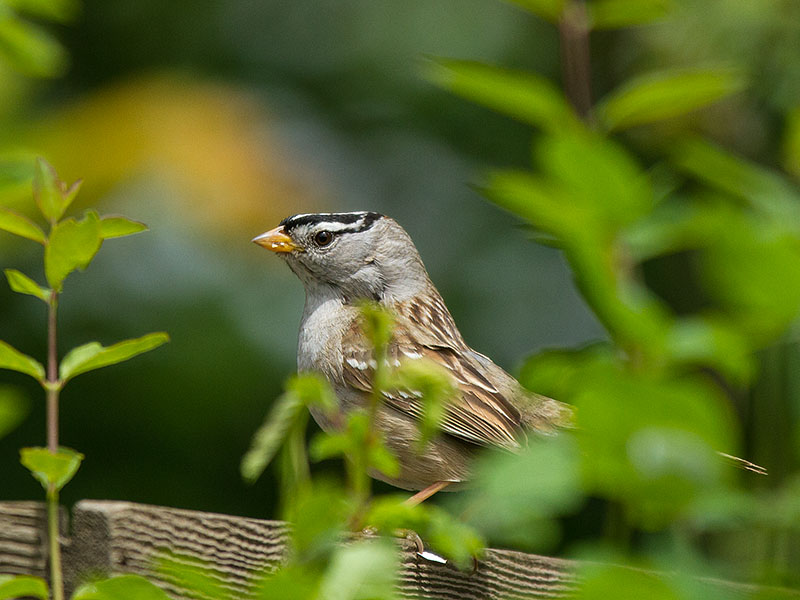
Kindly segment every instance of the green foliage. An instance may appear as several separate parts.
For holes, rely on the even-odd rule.
[[[10,345],[0,339],[0,368],[17,371],[31,376],[39,381],[43,381],[45,376],[44,367],[37,361],[31,357],[24,354],[15,349]]]
[[[442,508],[431,503],[412,506],[407,504],[404,497],[400,495],[388,495],[374,499],[365,520],[374,528],[384,533],[399,532],[408,532],[419,535],[426,545],[445,556],[459,568],[466,569],[473,567],[473,560],[481,556],[485,543],[481,535],[473,528]]]
[[[361,306],[362,329],[367,338],[371,343],[377,354],[385,355],[385,349],[391,338],[393,327],[393,318],[391,314],[375,303],[364,302]]]
[[[63,447],[59,448],[57,453],[51,453],[48,448],[38,447],[20,449],[21,462],[42,485],[46,492],[52,484],[57,491],[62,489],[72,478],[79,468],[84,456],[74,450]]]
[[[440,430],[440,425],[445,415],[447,402],[451,400],[457,391],[451,377],[444,368],[430,361],[423,359],[403,361],[400,366],[394,373],[387,386],[391,390],[397,389],[404,390],[408,393],[418,395],[423,399],[423,411],[418,423],[420,436],[417,442],[416,452],[423,452],[426,446]]]
[[[169,341],[169,336],[162,332],[148,334],[139,338],[122,341],[106,348],[97,342],[91,342],[75,348],[65,355],[60,364],[59,371],[59,376],[63,384],[75,376],[83,373],[126,361],[138,355],[156,348]]]
[[[601,101],[597,108],[598,118],[607,130],[612,131],[660,121],[669,118],[684,114],[710,104],[724,97],[742,90],[744,86],[741,76],[732,71],[712,70],[684,70],[645,74],[633,79]]]
[[[668,16],[673,5],[672,0],[595,0],[588,5],[592,29],[610,29],[647,24],[664,18]]]
[[[42,485],[47,495],[51,580],[55,600],[64,599],[58,538],[58,493],[75,475],[84,456],[73,450],[58,446],[58,423],[51,417],[58,414],[59,393],[65,384],[74,377],[92,370],[119,363],[164,344],[169,339],[165,333],[153,333],[105,347],[97,342],[91,342],[75,348],[65,355],[56,374],[54,367],[57,363],[56,332],[58,300],[66,277],[76,269],[85,269],[93,259],[105,239],[124,236],[146,230],[143,224],[120,217],[102,217],[90,209],[80,221],[72,217],[63,218],[80,189],[80,182],[69,185],[60,180],[52,166],[42,159],[37,159],[33,173],[33,199],[42,217],[49,225],[48,234],[27,217],[5,209],[0,210],[0,229],[44,244],[44,270],[50,288],[41,286],[28,276],[15,269],[6,269],[5,274],[12,291],[36,297],[44,302],[48,309],[48,374],[41,363],[0,340],[0,368],[14,370],[34,377],[46,391],[48,406],[48,447],[23,448],[20,452],[21,462]],[[81,593],[88,598],[123,597],[130,598],[164,597],[153,594],[152,586],[134,580],[126,581],[115,580],[82,589]],[[12,395],[0,394],[0,434],[12,425],[20,413],[19,404]],[[15,6],[40,14],[57,15],[69,5],[64,2],[57,2],[47,9],[37,0],[19,0]],[[30,585],[30,580],[17,579],[7,582],[9,586]]]
[[[276,571],[265,575],[254,587],[252,597],[266,600],[272,598],[296,598],[302,600],[320,600],[339,597],[344,600],[362,600],[395,597],[394,586],[398,565],[396,548],[384,539],[361,539],[344,546],[341,541],[356,507],[341,485],[320,479],[298,490],[293,503],[288,508],[287,517],[291,523],[288,560]]]
[[[183,589],[190,590],[195,597],[222,600],[233,597],[224,587],[218,574],[198,559],[177,554],[169,554],[157,560],[156,571],[162,579],[172,586]],[[142,590],[148,590],[142,582]],[[155,588],[151,593],[156,594]]]
[[[46,582],[42,578],[30,576],[22,576],[0,575],[0,600],[11,600],[26,597],[31,597],[43,600],[48,600],[49,594]]]
[[[171,597],[145,578],[137,575],[123,575],[95,582],[83,584],[72,594],[72,600],[167,600]]]
[[[301,420],[305,421],[306,411],[310,408],[317,408],[330,413],[335,405],[333,392],[325,380],[314,374],[305,374],[291,378],[287,383],[285,392],[273,405],[270,412],[262,426],[255,432],[250,448],[241,460],[240,471],[246,482],[253,483],[260,477],[266,467],[273,459],[295,425]]]
[[[533,73],[507,70],[474,62],[437,59],[429,63],[425,72],[427,79],[465,98],[481,104],[526,123],[547,130],[560,130],[578,126],[578,121],[568,106],[562,92],[548,80]]]
[[[557,438],[532,440],[520,455],[501,452],[484,455],[475,467],[475,488],[481,492],[453,500],[462,513],[468,515],[468,521],[480,531],[492,536],[494,542],[509,547],[541,552],[552,548],[561,536],[558,518],[574,511],[583,504],[584,499],[580,471],[576,468],[579,463],[579,444],[573,435],[565,434]]]
[[[100,235],[102,239],[107,239],[126,236],[145,231],[148,229],[146,225],[140,222],[132,220],[119,216],[105,216],[100,221]]]
[[[70,218],[56,224],[52,230],[45,251],[45,272],[48,282],[52,288],[60,292],[64,279],[73,271],[77,269],[85,269],[94,257],[102,242],[99,219],[97,213],[90,211],[80,220]]]
[[[60,43],[45,29],[23,18],[23,14],[52,21],[63,22],[71,20],[76,14],[78,6],[76,0],[5,0],[3,8],[2,20],[0,18],[0,57],[25,75],[37,77],[51,77],[61,74],[67,65],[67,55]]]
[[[547,20],[553,22],[557,22],[561,15],[566,2],[565,0],[508,0],[512,3],[520,6],[526,10]]]
[[[33,191],[34,199],[41,213],[49,222],[53,224],[59,221],[74,199],[81,186],[81,181],[77,181],[68,187],[65,182],[61,181],[52,166],[42,159],[37,158],[33,181]]]
[[[396,597],[394,589],[398,564],[397,550],[388,540],[364,540],[343,548],[335,554],[329,568],[321,582],[318,597],[333,600],[390,600]]]
[[[548,549],[560,541],[560,518],[576,512],[588,497],[605,499],[607,515],[601,543],[615,547],[613,555],[595,555],[592,559],[664,570],[678,569],[678,557],[701,552],[700,535],[726,541],[726,535],[755,536],[767,547],[774,538],[785,561],[800,499],[792,479],[774,495],[752,494],[741,489],[733,471],[718,453],[737,453],[740,440],[729,391],[751,387],[758,378],[758,353],[784,335],[800,314],[800,190],[785,176],[747,161],[699,137],[671,136],[650,145],[647,167],[609,133],[680,117],[745,89],[742,69],[674,69],[634,76],[600,101],[583,124],[558,92],[539,76],[457,61],[437,61],[429,79],[455,93],[536,127],[532,169],[496,170],[487,175],[482,186],[489,199],[524,220],[540,241],[563,250],[581,294],[608,331],[610,341],[581,349],[544,352],[525,361],[520,379],[530,389],[575,405],[576,431],[553,440],[533,440],[522,454],[485,457],[476,470],[476,493],[466,492],[457,505],[480,531],[496,541],[534,550]],[[671,11],[671,1],[596,0],[587,2],[588,25],[574,11],[582,3],[531,3],[531,12],[580,30],[638,25],[663,18]],[[698,583],[687,577],[660,578],[630,568],[597,566],[588,571],[577,597],[699,597]],[[677,313],[644,276],[653,262],[674,260],[675,255],[687,256],[689,274],[675,285],[696,288],[701,301]],[[789,114],[783,164],[796,174],[799,121],[796,112]],[[631,532],[657,532],[680,550],[675,552],[631,543]],[[689,567],[697,574],[715,573],[706,562],[696,561]],[[789,569],[769,571],[785,581]],[[762,566],[751,558],[750,572]],[[670,130],[647,130],[654,137]]]
[[[383,543],[369,542],[369,546],[334,550],[346,530],[359,530],[366,526],[387,535],[399,529],[412,529],[420,533],[425,541],[459,566],[468,567],[482,549],[482,540],[471,528],[460,523],[443,510],[426,506],[407,507],[401,498],[390,496],[372,498],[370,491],[370,475],[379,472],[389,477],[400,475],[400,465],[375,426],[375,414],[383,400],[383,393],[402,388],[418,395],[423,405],[419,451],[437,434],[446,403],[454,389],[449,376],[436,366],[421,360],[402,362],[399,367],[390,367],[386,357],[386,347],[392,336],[393,316],[375,303],[361,306],[362,328],[374,351],[373,391],[368,406],[340,414],[334,393],[327,382],[316,375],[302,374],[289,380],[285,392],[274,404],[265,422],[254,436],[251,448],[242,460],[241,469],[244,479],[253,482],[278,453],[291,451],[295,459],[284,463],[294,469],[295,475],[283,472],[283,495],[291,501],[285,503],[285,517],[292,523],[291,560],[287,566],[265,580],[260,597],[270,597],[263,590],[304,598],[329,597],[334,587],[341,590],[333,596],[347,598],[390,597],[392,593],[386,566],[396,563],[395,550]],[[306,456],[297,447],[303,447],[307,408],[318,411],[337,427],[313,437],[309,450],[310,459],[317,461],[335,458],[344,458],[347,474],[346,485],[308,480],[307,466],[295,460]],[[341,582],[349,571],[354,583],[343,586]],[[354,584],[376,580],[374,591],[371,584]],[[297,581],[288,573],[297,573]]]
[[[0,385],[0,439],[14,429],[25,417],[28,413],[29,407],[28,403],[16,387],[4,385]]]
[[[44,244],[46,239],[44,233],[39,226],[26,217],[6,208],[0,207],[0,229],[19,236]]]
[[[30,295],[38,298],[47,304],[50,300],[51,296],[51,291],[35,283],[31,278],[17,270],[13,269],[5,269],[5,273],[10,287],[14,292]]]

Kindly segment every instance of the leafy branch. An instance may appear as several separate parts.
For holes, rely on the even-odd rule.
[[[7,208],[0,208],[0,229],[41,244],[44,248],[44,270],[48,286],[41,285],[29,276],[15,269],[5,269],[6,278],[12,291],[37,298],[47,306],[47,356],[45,365],[0,339],[0,367],[32,376],[45,390],[47,410],[47,446],[21,449],[21,462],[42,485],[46,492],[48,511],[48,530],[52,589],[55,600],[62,600],[64,596],[60,555],[58,512],[59,492],[76,473],[84,456],[77,451],[59,446],[59,395],[68,381],[81,374],[127,360],[157,347],[168,341],[167,333],[153,333],[105,347],[95,341],[75,348],[64,356],[59,363],[57,344],[57,313],[65,279],[75,270],[84,270],[91,262],[105,240],[137,233],[147,229],[144,224],[117,216],[100,216],[94,211],[87,211],[80,220],[73,217],[63,218],[80,189],[80,181],[67,186],[45,160],[37,159],[33,182],[33,196],[40,213],[48,228],[47,234],[36,222]],[[18,580],[7,585],[22,585]]]

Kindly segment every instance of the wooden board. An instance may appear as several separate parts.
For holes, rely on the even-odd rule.
[[[220,583],[237,598],[267,570],[275,569],[284,558],[287,535],[286,523],[124,502],[85,500],[73,508],[71,536],[63,536],[65,575],[68,591],[87,576],[132,573],[148,576],[176,598],[189,597],[168,575],[153,573],[154,562],[166,552],[203,561],[220,573]],[[439,600],[510,600],[518,598],[559,598],[571,596],[579,584],[578,562],[505,550],[489,549],[475,572],[461,572],[453,567],[420,557],[411,542],[401,541],[400,597]],[[46,576],[46,532],[44,504],[32,502],[0,502],[0,574],[29,574]],[[745,598],[759,590],[756,586],[708,580],[703,583],[733,598]],[[770,590],[774,597],[799,598],[800,593],[789,590]]]

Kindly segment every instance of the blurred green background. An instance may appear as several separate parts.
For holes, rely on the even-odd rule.
[[[64,61],[53,59],[54,78],[33,77],[0,62],[0,154],[11,163],[38,154],[45,156],[65,180],[86,179],[74,211],[90,205],[146,222],[152,231],[106,244],[88,271],[68,279],[60,306],[60,349],[97,339],[105,344],[157,330],[168,331],[173,342],[153,353],[75,380],[62,395],[62,443],[87,454],[80,472],[61,496],[67,505],[81,498],[120,499],[260,517],[274,517],[276,484],[270,475],[250,489],[239,480],[238,461],[295,361],[296,333],[303,302],[302,288],[284,265],[248,241],[291,213],[372,209],[393,216],[409,231],[468,343],[514,373],[527,355],[543,348],[575,347],[606,338],[602,327],[580,299],[560,251],[532,243],[517,219],[486,202],[474,187],[490,166],[521,167],[530,163],[531,131],[518,123],[442,91],[419,76],[430,56],[458,57],[534,71],[557,82],[561,78],[557,29],[515,6],[495,0],[140,1],[88,0],[76,5],[66,2],[62,17],[45,26],[65,47]],[[635,73],[658,68],[711,65],[737,68],[748,82],[747,90],[687,116],[632,130],[621,137],[646,166],[655,162],[665,136],[698,131],[743,156],[773,169],[800,171],[800,5],[792,0],[674,0],[665,19],[651,26],[592,34],[593,89],[597,99]],[[791,337],[768,351],[777,355],[759,389],[779,389],[754,409],[751,394],[733,397],[743,423],[746,455],[779,475],[797,467],[798,449],[790,446],[798,415],[797,353]],[[0,441],[0,499],[39,499],[42,490],[17,461],[19,447],[44,443],[44,394],[24,377],[3,370],[0,381],[21,387],[30,400],[30,412],[23,424]],[[29,355],[45,356],[44,308],[0,284],[0,337]],[[679,256],[647,265],[647,282],[679,312],[694,310],[704,302]],[[39,247],[0,232],[0,265],[41,277]],[[7,203],[22,211],[31,199],[25,172],[1,172]]]

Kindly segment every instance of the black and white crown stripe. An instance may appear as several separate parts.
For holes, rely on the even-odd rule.
[[[326,230],[335,233],[357,233],[368,229],[379,219],[383,217],[380,213],[368,211],[358,211],[360,212],[337,213],[320,213],[298,214],[285,218],[280,224],[287,233],[296,227],[312,225],[319,225]]]

